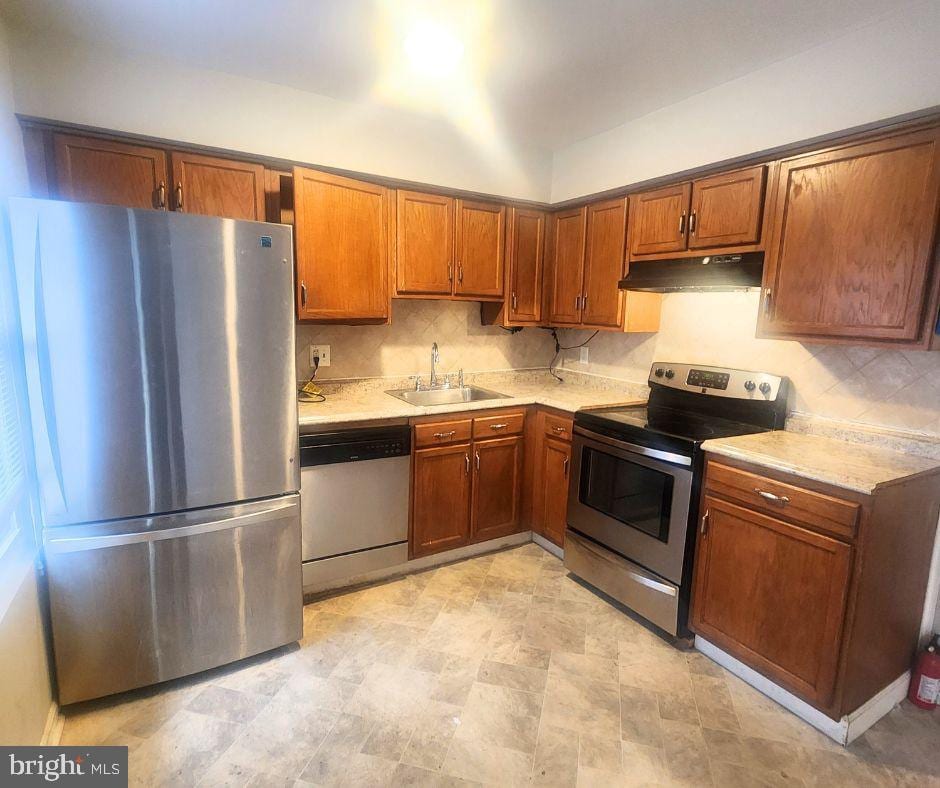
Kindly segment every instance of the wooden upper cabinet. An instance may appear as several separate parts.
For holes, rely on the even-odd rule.
[[[459,296],[502,299],[504,289],[504,266],[506,209],[504,205],[458,199],[456,203],[455,276],[454,293]]]
[[[656,254],[686,250],[690,199],[692,187],[690,182],[686,182],[648,192],[632,195],[630,199],[631,228],[630,233],[630,250],[633,255]]]
[[[457,547],[469,542],[470,534],[471,444],[455,445],[416,450],[413,454],[412,557],[426,555]]]
[[[473,541],[481,541],[509,534],[517,530],[520,524],[522,495],[523,446],[524,438],[520,436],[478,441],[473,444],[473,462],[474,466],[471,513],[471,532]]]
[[[759,328],[763,336],[813,339],[830,337],[864,341],[927,342],[935,314],[927,314],[927,307],[935,301],[931,267],[934,252],[940,190],[940,129],[934,128],[781,161],[776,180],[771,237],[764,268],[764,293]]]
[[[692,185],[691,210],[689,218],[688,245],[690,249],[709,248],[757,243],[760,239],[766,167],[762,165],[694,181]]]
[[[298,318],[311,320],[380,322],[388,319],[390,307],[388,275],[388,192],[386,187],[303,168],[293,170]]]
[[[265,174],[263,165],[190,153],[172,151],[171,157],[173,192],[172,206],[175,211],[237,219],[265,221]]]
[[[454,201],[451,197],[401,190],[397,191],[396,270],[396,293],[407,295],[432,295],[449,296],[453,291],[454,265]]]
[[[576,324],[581,322],[581,298],[585,248],[587,208],[580,207],[553,214],[551,291],[549,322],[561,324]]]
[[[508,242],[509,292],[507,296],[509,323],[539,323],[542,313],[542,300],[543,260],[545,240],[546,216],[544,212],[531,209],[512,207],[509,216]]]
[[[588,327],[620,327],[623,322],[623,295],[617,286],[624,273],[625,257],[625,241],[627,222],[627,198],[619,198],[589,205],[587,209],[586,230],[586,246],[582,294],[582,324]]]
[[[702,501],[707,519],[697,547],[691,619],[692,630],[730,652],[818,707],[827,707],[831,702],[837,674],[852,557],[851,545],[707,495]]]
[[[59,198],[71,200],[124,206],[134,208],[165,208],[167,204],[167,156],[159,149],[89,137],[58,133],[53,135],[57,191]]]

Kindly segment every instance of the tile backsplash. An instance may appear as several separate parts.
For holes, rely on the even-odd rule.
[[[589,343],[589,364],[578,363],[578,350],[567,351],[563,367],[637,382],[646,380],[653,359],[760,370],[790,377],[792,386],[790,408],[799,412],[836,419],[940,435],[940,352],[911,351],[853,346],[823,345],[755,338],[759,293],[683,293],[664,296],[661,331],[656,334],[630,335],[600,333]],[[564,346],[576,344],[589,336],[585,331],[567,330],[559,332]]]
[[[392,324],[381,326],[296,325],[296,365],[298,380],[306,380],[310,374],[308,346],[314,343],[331,345],[332,359],[330,368],[319,369],[318,379],[410,375],[419,374],[426,378],[430,371],[430,354],[432,342],[437,342],[440,354],[439,370],[446,373],[462,368],[469,372],[544,367],[550,362],[554,348],[549,332],[539,328],[527,328],[514,334],[501,328],[480,325],[480,305],[476,302],[394,300],[393,305]]]

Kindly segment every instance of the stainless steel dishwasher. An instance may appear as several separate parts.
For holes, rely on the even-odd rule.
[[[385,426],[300,435],[303,585],[306,590],[318,590],[342,580],[406,562],[408,558],[408,526],[411,438],[408,425]]]

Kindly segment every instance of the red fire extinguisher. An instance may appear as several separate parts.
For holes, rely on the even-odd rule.
[[[934,709],[940,702],[940,652],[940,635],[935,635],[926,648],[920,655],[913,671],[909,693],[909,700],[918,707],[929,710]]]

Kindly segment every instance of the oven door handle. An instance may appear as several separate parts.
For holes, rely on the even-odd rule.
[[[604,445],[623,452],[647,457],[678,465],[689,467],[692,463],[692,458],[674,453],[642,446],[618,439],[611,438],[585,429],[576,425],[573,430],[574,434],[584,437],[585,441]]]
[[[634,581],[651,589],[672,597],[677,596],[678,590],[675,586],[659,581],[647,576],[634,571],[622,566],[618,566],[618,570],[622,570]],[[611,561],[610,557],[601,552],[586,539],[580,539],[578,543],[580,547],[589,551],[599,558],[609,563]]]

